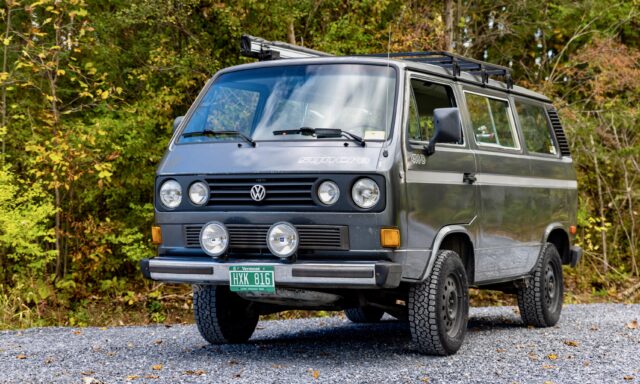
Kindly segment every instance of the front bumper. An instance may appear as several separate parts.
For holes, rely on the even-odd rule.
[[[310,262],[286,264],[285,263],[245,260],[241,262],[223,262],[208,258],[180,258],[158,257],[150,259],[143,259],[140,264],[143,275],[147,278],[158,281],[181,283],[223,285],[229,285],[229,266],[273,266],[275,273],[275,286],[341,288],[394,288],[399,286],[402,272],[402,265],[389,262]]]

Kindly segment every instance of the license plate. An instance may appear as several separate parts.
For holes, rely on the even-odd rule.
[[[229,266],[230,290],[236,292],[244,292],[248,291],[257,292],[264,292],[275,293],[274,266]]]

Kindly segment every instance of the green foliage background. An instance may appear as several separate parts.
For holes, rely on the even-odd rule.
[[[0,327],[61,323],[76,324],[95,323],[87,310],[96,303],[142,309],[146,317],[131,320],[164,321],[163,300],[173,295],[164,286],[142,281],[136,262],[154,254],[148,235],[153,216],[153,174],[170,136],[173,117],[184,114],[206,80],[219,69],[248,61],[239,56],[238,43],[243,32],[273,40],[285,40],[337,54],[450,49],[462,54],[513,67],[517,83],[540,90],[556,100],[568,132],[579,173],[580,197],[579,241],[587,251],[584,264],[571,276],[575,290],[589,294],[636,300],[640,234],[638,219],[639,203],[640,10],[640,1],[493,1],[479,0],[430,2],[390,0],[243,0],[226,2],[211,0],[6,0],[0,1],[0,114]],[[444,14],[448,2],[454,7],[452,21]]]

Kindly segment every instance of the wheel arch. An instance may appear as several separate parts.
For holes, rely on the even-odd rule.
[[[420,280],[424,281],[431,273],[436,260],[436,256],[439,251],[445,249],[455,251],[461,258],[467,274],[468,285],[472,285],[475,280],[475,262],[474,245],[471,236],[466,228],[461,225],[451,225],[440,229],[433,242],[428,263]]]
[[[569,235],[564,225],[560,223],[554,223],[549,225],[546,229],[542,241],[542,245],[548,242],[554,244],[560,255],[561,260],[563,264],[568,264],[571,262],[570,239]]]

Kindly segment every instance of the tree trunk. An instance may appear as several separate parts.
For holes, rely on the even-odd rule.
[[[607,251],[606,230],[604,226],[606,220],[605,218],[604,209],[605,205],[603,197],[602,184],[601,178],[594,140],[592,135],[590,138],[594,162],[597,184],[599,207],[600,222],[601,230],[600,229],[603,258],[603,272],[607,274],[609,267]]]
[[[2,82],[1,93],[2,104],[1,117],[0,127],[7,127],[7,120],[6,115],[7,111],[6,104],[6,80]],[[11,21],[11,15],[12,11],[7,5],[6,12],[6,26],[5,30],[4,39],[8,39],[9,37]],[[3,53],[2,72],[5,73],[7,72],[8,62],[8,45],[3,44]],[[2,163],[4,166],[4,156],[6,149],[6,136],[1,139],[2,142],[1,147]]]
[[[445,50],[451,52],[452,52],[454,47],[454,22],[455,24],[454,15],[454,0],[445,0],[445,8],[444,12],[445,18]]]
[[[291,44],[296,44],[296,39],[294,26],[294,22],[295,21],[291,20],[288,26],[288,42]]]

